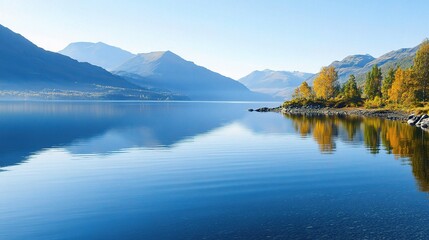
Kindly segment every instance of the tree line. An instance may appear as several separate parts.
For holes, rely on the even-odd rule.
[[[311,100],[334,101],[345,101],[352,103],[364,102],[365,106],[370,107],[380,107],[388,105],[399,105],[405,107],[418,105],[429,101],[429,40],[425,40],[420,46],[414,59],[413,66],[407,69],[403,69],[399,67],[391,67],[384,75],[378,66],[374,65],[371,70],[367,73],[365,81],[362,86],[358,86],[355,75],[350,75],[348,81],[341,85],[338,80],[338,73],[334,66],[323,67],[313,83],[313,87],[309,86],[307,82],[303,82],[294,92],[293,99],[298,100]]]

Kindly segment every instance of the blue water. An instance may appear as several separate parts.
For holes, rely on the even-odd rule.
[[[375,119],[284,116],[278,113],[264,113],[248,112],[248,108],[279,105],[273,103],[166,102],[3,102],[0,106],[0,239],[142,239],[153,240],[188,239],[429,239],[429,134],[399,122]]]

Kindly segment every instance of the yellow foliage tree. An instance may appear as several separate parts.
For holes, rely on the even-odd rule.
[[[303,82],[299,87],[295,89],[293,96],[293,98],[298,99],[308,99],[312,98],[312,90],[310,86],[309,86],[307,82]]]
[[[307,82],[304,81],[300,86],[300,88],[299,86],[300,92],[303,98],[308,99],[310,99],[312,96],[312,90],[310,86],[309,86]]]
[[[324,99],[329,99],[334,98],[336,93],[336,89],[338,85],[338,74],[336,70],[335,71],[335,67],[331,66],[332,67],[322,67],[321,71],[317,77],[314,81],[314,91],[317,98]]]
[[[417,100],[417,93],[418,89],[416,79],[412,69],[403,70],[399,68],[395,74],[395,79],[391,87],[388,92],[389,94],[389,100],[394,103],[406,105],[410,105],[414,104]]]

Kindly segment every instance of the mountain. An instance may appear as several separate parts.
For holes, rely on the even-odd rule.
[[[348,80],[349,75],[353,74],[357,75],[356,73],[365,67],[366,65],[375,60],[375,58],[370,55],[366,54],[367,55],[361,55],[357,54],[359,55],[352,55],[348,56],[342,60],[340,61],[335,61],[328,66],[333,66],[338,72],[339,83],[343,83]],[[316,75],[315,75],[308,80],[307,80],[310,84],[311,86],[314,79],[318,76]]]
[[[367,64],[361,69],[356,72],[357,81],[362,83],[365,79],[366,73],[370,71],[373,65],[377,64],[382,70],[383,74],[387,72],[390,67],[396,67],[396,66],[404,68],[410,68],[413,64],[413,60],[420,45],[413,48],[404,48],[394,51],[387,53],[372,61]]]
[[[99,66],[109,71],[114,69],[131,58],[135,57],[135,55],[129,52],[113,46],[111,46],[101,42],[96,43],[84,42],[70,43],[66,48],[58,52],[64,55],[68,56],[81,62],[87,62],[94,65]]]
[[[1,25],[0,26],[0,94],[2,97],[15,98],[56,98],[101,99],[165,99],[174,98],[174,95],[170,93],[156,93],[143,88],[129,82],[99,67],[86,63],[80,63],[75,60],[57,53],[50,52],[38,47],[34,44],[22,36]]]
[[[370,71],[372,67],[376,64],[381,68],[383,73],[386,73],[389,68],[397,66],[404,68],[410,67],[413,63],[413,59],[419,47],[419,46],[412,48],[405,48],[390,52],[383,55],[377,58],[375,58],[369,55],[352,55],[347,57],[340,61],[335,61],[328,66],[334,66],[338,72],[339,82],[342,83],[346,82],[351,74],[355,75],[358,82],[363,83],[365,79],[366,73]],[[307,80],[311,86],[317,75],[315,75]]]
[[[188,96],[193,100],[272,100],[267,96],[252,92],[239,82],[227,77],[221,75],[206,68],[199,66],[192,62],[187,61],[170,51],[155,52],[139,54],[133,58],[127,61],[112,72],[123,77],[129,81],[140,86],[164,89],[168,89],[174,92]]]
[[[295,72],[283,71],[274,71],[269,69],[261,71],[255,71],[244,77],[238,80],[251,90],[257,92],[268,94],[278,99],[284,100],[290,98],[292,94],[294,89],[299,86],[302,82],[311,77],[315,74],[293,71]]]

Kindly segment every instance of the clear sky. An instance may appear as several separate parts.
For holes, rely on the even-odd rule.
[[[266,69],[317,72],[323,66],[352,54],[370,54],[376,57],[389,51],[405,47],[414,47],[429,35],[429,1],[425,0],[264,0],[87,0],[0,0],[0,24],[12,29],[47,50],[59,51],[69,43],[79,41],[103,42],[114,45],[135,53],[163,50],[171,50],[186,59],[230,77],[237,79],[253,71]]]

